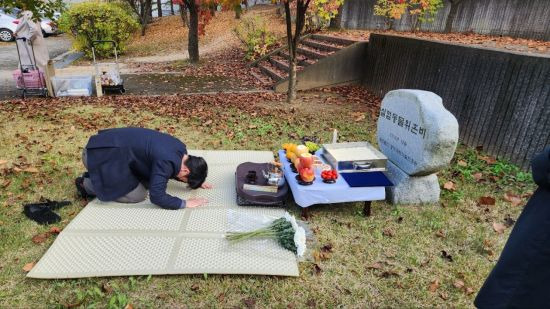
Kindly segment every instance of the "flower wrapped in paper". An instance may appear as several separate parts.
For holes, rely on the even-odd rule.
[[[294,216],[290,215],[287,211],[284,216],[273,221],[266,227],[257,229],[252,231],[242,232],[228,232],[225,237],[231,242],[237,242],[259,238],[270,238],[275,240],[284,248],[294,253],[299,257],[302,257],[306,251],[306,234],[303,227],[299,226]]]

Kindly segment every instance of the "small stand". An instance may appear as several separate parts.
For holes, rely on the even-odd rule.
[[[363,215],[366,217],[370,217],[371,215],[371,206],[372,202],[370,201],[365,201],[363,211]]]

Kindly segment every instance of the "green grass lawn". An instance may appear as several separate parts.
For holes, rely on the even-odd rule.
[[[55,225],[63,229],[85,205],[76,198],[73,179],[82,172],[81,151],[88,138],[101,128],[124,126],[143,126],[171,133],[185,141],[190,149],[247,149],[276,151],[283,142],[296,141],[301,135],[316,135],[329,142],[333,128],[338,128],[342,141],[375,141],[377,100],[366,94],[345,95],[346,91],[303,92],[299,101],[292,105],[284,104],[284,97],[273,94],[223,94],[211,96],[110,97],[85,99],[9,101],[0,102],[0,164],[0,191],[0,307],[125,307],[128,303],[135,307],[273,307],[277,308],[328,307],[472,307],[473,299],[498,257],[511,229],[507,227],[503,233],[496,233],[493,223],[509,224],[518,217],[527,198],[523,197],[521,206],[513,206],[505,197],[506,192],[518,195],[530,194],[534,188],[530,175],[505,162],[493,162],[475,150],[460,145],[452,165],[439,175],[441,185],[450,188],[442,190],[441,202],[436,205],[394,207],[384,202],[373,202],[373,217],[361,217],[362,203],[323,205],[312,208],[309,223],[318,241],[318,259],[300,263],[300,278],[286,278],[259,276],[199,275],[154,276],[50,280],[27,279],[22,269],[25,264],[38,261],[55,239],[52,235],[42,244],[31,242],[32,236],[49,231],[50,227],[37,225],[22,214],[22,204],[44,198],[73,201],[72,205],[60,210],[62,221]],[[482,196],[494,197],[495,205],[479,205]],[[289,211],[299,216],[299,208],[290,205]]]

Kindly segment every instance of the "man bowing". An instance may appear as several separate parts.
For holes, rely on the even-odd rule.
[[[185,200],[166,194],[167,184],[170,179],[174,179],[187,183],[191,189],[203,188],[208,189],[213,187],[205,182],[208,168],[205,160],[201,157],[192,156],[187,153],[186,145],[173,136],[153,130],[141,128],[117,128],[99,131],[97,135],[91,137],[83,151],[83,163],[88,171],[75,180],[76,188],[80,196],[85,198],[97,196],[100,201],[115,201],[123,203],[137,203],[146,199],[148,189],[151,202],[160,207],[167,209],[177,209],[197,207],[209,202],[203,198],[193,198]]]

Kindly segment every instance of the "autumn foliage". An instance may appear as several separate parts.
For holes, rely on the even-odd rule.
[[[421,22],[431,22],[437,12],[443,5],[443,0],[377,0],[377,1],[374,7],[374,11],[375,15],[381,16],[385,17],[386,21],[387,27],[391,29],[394,20],[399,20],[406,13],[413,17],[413,29],[417,29]]]

